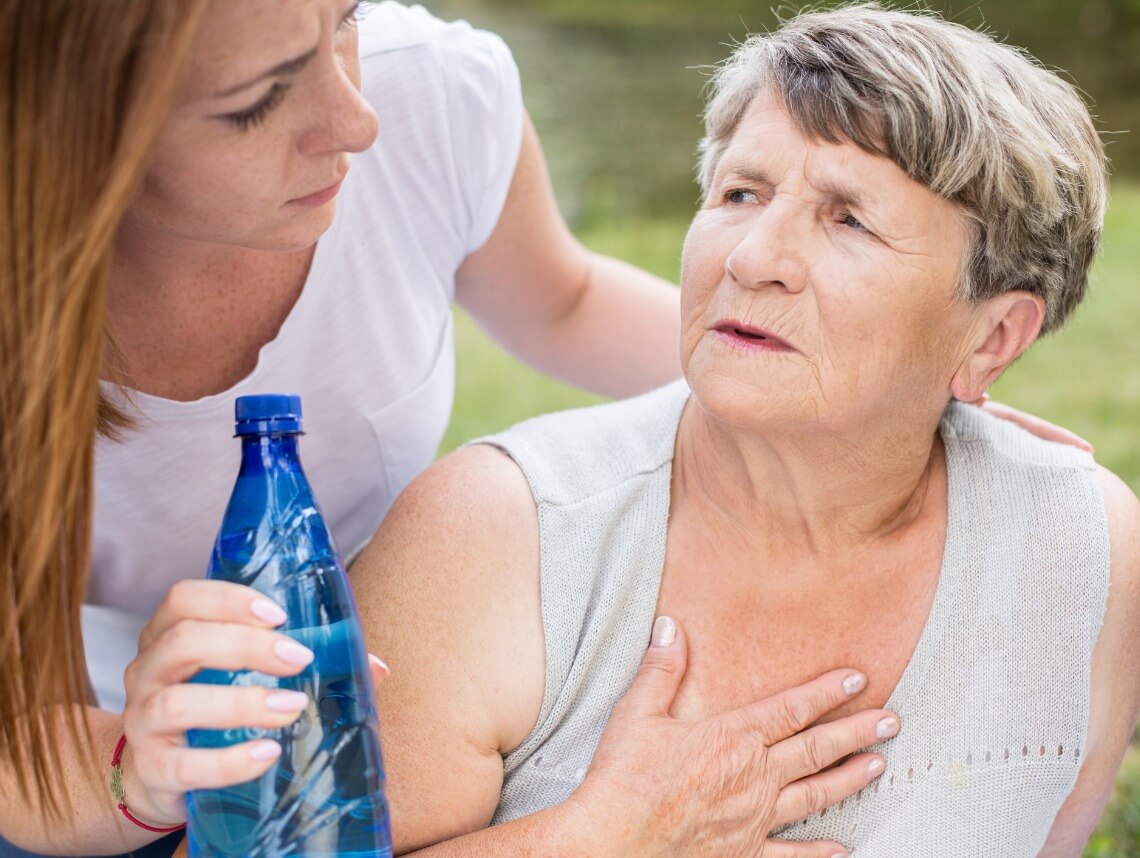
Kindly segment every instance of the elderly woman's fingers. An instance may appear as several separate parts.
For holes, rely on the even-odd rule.
[[[998,418],[1014,423],[1032,434],[1046,440],[1074,446],[1089,452],[1096,452],[1091,443],[1072,432],[1054,424],[1001,403],[986,399],[975,403],[981,405],[984,411]]]
[[[625,717],[652,716],[666,717],[687,666],[687,652],[684,634],[671,617],[661,616],[654,621],[650,644],[632,684],[615,708],[614,715]]]
[[[273,629],[286,621],[286,614],[277,604],[252,588],[234,583],[201,579],[186,579],[173,585],[158,609],[140,633],[139,650],[144,649],[182,619],[190,619],[249,624]]]
[[[862,790],[877,779],[885,769],[885,760],[878,754],[860,754],[851,757],[838,766],[790,783],[782,789],[777,799],[774,810],[773,825],[778,826],[802,819],[819,812]]]
[[[840,669],[828,673],[808,683],[785,691],[737,710],[727,716],[743,719],[761,738],[765,745],[773,745],[804,730],[828,712],[862,691],[866,684],[866,677],[860,672],[849,669]]]
[[[809,729],[769,747],[768,751],[774,770],[782,775],[784,785],[818,772],[862,748],[893,737],[899,731],[899,720],[895,714],[884,710],[867,710]]]
[[[807,841],[803,842],[785,841],[772,839],[765,842],[763,853],[764,858],[848,858],[849,853],[845,847],[833,841]]]

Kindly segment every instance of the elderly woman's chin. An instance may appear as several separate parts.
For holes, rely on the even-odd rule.
[[[715,344],[697,350],[685,367],[684,374],[696,402],[711,417],[737,428],[754,431],[785,429],[835,416],[820,389],[817,376],[803,355],[762,355],[734,354]]]
[[[788,359],[763,365],[763,369],[741,366],[732,362],[692,360],[686,368],[685,378],[693,394],[694,403],[710,418],[752,439],[794,438],[801,442],[833,436],[851,439],[882,433],[885,421],[892,435],[908,429],[919,434],[935,425],[951,400],[948,380],[928,366],[911,363],[904,375],[882,372],[869,367],[852,378],[827,379],[830,373],[800,356],[798,361]]]

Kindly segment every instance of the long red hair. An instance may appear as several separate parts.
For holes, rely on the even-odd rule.
[[[108,334],[105,328],[106,282],[117,228],[145,172],[153,144],[172,103],[205,0],[0,0],[0,391],[0,764],[15,772],[23,796],[34,786],[47,812],[56,817],[71,804],[57,774],[62,770],[58,745],[60,730],[90,736],[84,708],[88,689],[80,623],[90,561],[93,491],[93,448],[97,431],[112,433],[129,425],[129,418],[101,398],[98,381]]]

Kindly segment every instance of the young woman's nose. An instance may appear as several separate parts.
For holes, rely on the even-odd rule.
[[[757,213],[725,260],[725,271],[732,280],[747,288],[761,288],[768,285],[779,286],[791,292],[801,292],[806,284],[807,276],[805,260],[812,250],[809,246],[811,235],[803,214],[796,211],[793,205],[775,199]]]
[[[361,94],[359,87],[359,71],[354,57],[350,65],[337,56],[334,66],[327,70],[324,83],[313,106],[312,122],[301,138],[299,147],[303,155],[319,155],[334,152],[360,152],[372,146],[378,132],[377,114]]]

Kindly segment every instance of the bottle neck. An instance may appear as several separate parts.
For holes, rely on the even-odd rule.
[[[242,436],[242,457],[239,475],[248,477],[258,475],[300,470],[297,433],[275,433],[273,434],[258,434]]]

